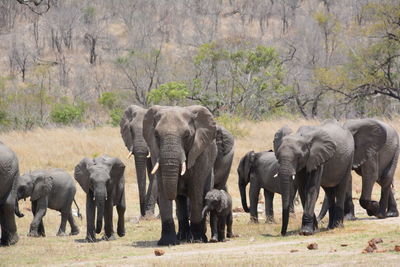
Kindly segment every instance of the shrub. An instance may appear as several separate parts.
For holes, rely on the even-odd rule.
[[[119,124],[121,120],[123,114],[123,110],[119,108],[115,108],[111,110],[110,109],[109,114],[111,118],[111,125],[115,127],[115,126],[119,126]]]
[[[72,123],[81,122],[83,121],[83,116],[85,111],[85,107],[83,103],[76,105],[65,102],[63,103],[59,103],[55,104],[50,114],[51,119],[53,122],[65,125],[68,125]]]
[[[217,123],[221,125],[227,129],[230,133],[236,137],[243,137],[247,135],[248,135],[248,131],[240,126],[241,118],[231,114],[225,113],[223,114],[222,114],[216,118]]]
[[[112,92],[105,92],[104,94],[103,92],[98,100],[98,103],[109,110],[111,110],[115,108],[117,104],[118,99],[116,94]]]

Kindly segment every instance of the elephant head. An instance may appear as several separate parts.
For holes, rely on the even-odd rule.
[[[202,211],[202,217],[204,218],[209,211],[215,211],[220,214],[223,210],[227,208],[229,204],[229,200],[227,196],[223,190],[222,190],[213,189],[208,192],[207,193],[205,197],[205,205]]]
[[[149,151],[145,140],[143,137],[143,119],[147,109],[145,109],[135,105],[130,105],[125,111],[120,123],[120,129],[121,135],[126,146],[129,152],[128,158],[132,154],[134,155],[135,163],[135,167],[138,186],[139,192],[141,215],[144,216],[145,214],[146,190],[146,180],[147,158]]]
[[[250,172],[253,164],[256,157],[256,155],[254,151],[250,151],[241,159],[239,165],[237,169],[238,177],[238,183],[240,191],[242,206],[245,212],[249,212],[250,210],[247,204],[246,186],[247,186],[250,181]]]
[[[22,217],[25,215],[19,211],[18,201],[22,199],[29,197],[32,202],[37,200],[42,197],[47,196],[50,192],[52,188],[53,184],[53,178],[43,172],[35,172],[31,173],[27,173],[19,177],[18,177],[15,189],[17,193],[15,209],[15,213],[18,217]]]
[[[372,119],[355,119],[353,120],[349,120],[343,125],[350,131],[353,136],[355,146],[353,164],[353,168],[355,169],[362,165],[367,159],[373,157],[383,146],[386,142],[387,136],[387,132],[384,126],[377,121]]]
[[[108,198],[112,198],[113,191],[113,187],[119,184],[120,180],[123,179],[125,167],[122,161],[117,158],[114,158],[106,156],[102,156],[91,160],[87,158],[82,159],[79,164],[75,166],[74,176],[86,194],[94,200],[97,208],[96,233],[100,233],[102,228],[102,223],[104,215],[104,206]]]
[[[279,163],[278,176],[280,181],[280,185],[282,193],[282,227],[281,234],[285,236],[289,219],[289,208],[291,192],[293,180],[296,174],[301,171],[309,173],[316,170],[333,156],[336,150],[336,145],[334,141],[325,130],[315,127],[307,127],[300,128],[296,134],[284,136],[278,132],[275,136],[274,144],[279,144],[275,153]]]
[[[177,197],[178,178],[184,175],[186,170],[190,171],[197,159],[203,152],[215,139],[216,126],[212,114],[205,108],[201,106],[177,107],[170,107],[154,106],[149,109],[145,115],[143,123],[143,135],[150,149],[152,162],[154,167],[152,173],[155,173],[160,167],[162,184],[166,199],[173,200]]]

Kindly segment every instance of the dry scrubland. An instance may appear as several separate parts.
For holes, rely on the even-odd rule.
[[[14,150],[19,156],[21,173],[38,168],[55,167],[64,168],[72,175],[74,166],[85,156],[93,157],[104,153],[121,158],[127,166],[126,171],[127,210],[126,215],[127,227],[126,236],[111,242],[100,241],[94,244],[83,243],[86,233],[85,220],[79,222],[81,232],[78,236],[64,237],[55,237],[59,225],[60,217],[57,212],[49,210],[44,219],[47,238],[30,238],[26,236],[32,216],[29,209],[30,205],[29,201],[20,203],[25,217],[17,220],[20,241],[16,246],[0,248],[0,266],[45,265],[69,266],[73,265],[106,266],[114,265],[149,266],[162,264],[167,266],[216,265],[301,265],[316,264],[337,265],[348,264],[370,265],[382,263],[386,266],[398,266],[400,259],[400,253],[391,251],[396,243],[400,245],[400,220],[396,218],[381,220],[368,218],[355,199],[358,221],[345,222],[345,228],[326,232],[326,221],[320,225],[320,232],[310,237],[298,236],[298,230],[300,226],[301,206],[296,207],[296,218],[291,220],[288,237],[280,237],[280,196],[276,195],[275,209],[277,224],[263,224],[263,213],[260,217],[260,224],[249,224],[249,214],[239,213],[234,218],[234,231],[241,236],[225,243],[209,244],[187,244],[163,248],[165,255],[160,257],[153,256],[161,226],[159,220],[145,221],[136,221],[139,213],[137,191],[133,162],[126,159],[127,152],[120,137],[118,128],[105,127],[94,129],[38,129],[31,132],[12,132],[0,135],[0,139]],[[272,148],[273,135],[276,130],[287,123],[293,130],[304,124],[315,124],[319,122],[302,120],[292,121],[277,120],[256,123],[243,121],[239,126],[246,131],[245,137],[237,138],[235,156],[229,181],[229,188],[234,200],[234,207],[241,206],[239,192],[237,188],[237,177],[236,170],[240,157],[250,150],[260,151]],[[388,251],[380,253],[362,254],[362,250],[366,247],[368,240],[374,237],[381,237],[384,242],[378,245],[379,249]],[[76,198],[84,215],[85,208],[85,196],[78,184],[78,190]],[[360,194],[360,178],[354,175],[354,197],[358,198]],[[319,250],[307,250],[306,246],[312,242],[318,242]],[[388,122],[400,131],[400,118]],[[400,187],[399,171],[396,172],[396,188]],[[379,191],[374,189],[374,198],[378,199]]]

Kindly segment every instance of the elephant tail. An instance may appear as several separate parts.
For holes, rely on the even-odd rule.
[[[83,219],[82,214],[80,212],[79,206],[77,204],[74,198],[73,201],[76,206],[77,210],[77,216],[81,221]]]

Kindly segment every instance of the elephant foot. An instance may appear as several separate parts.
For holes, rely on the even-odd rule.
[[[125,229],[122,229],[118,228],[117,231],[118,236],[121,237],[125,236]]]
[[[85,242],[88,243],[95,243],[96,242],[96,238],[93,236],[88,236],[90,235],[86,236]]]
[[[386,217],[398,217],[399,216],[399,212],[396,210],[394,211],[389,211],[386,213]]]
[[[112,241],[116,240],[116,238],[114,234],[113,233],[109,235],[103,235],[102,240],[108,241]]]
[[[302,235],[307,236],[312,235],[314,234],[314,230],[312,228],[308,227],[304,227],[300,230],[299,235]]]
[[[67,234],[63,231],[59,230],[57,234],[57,236],[64,237],[62,236],[67,236]]]
[[[190,226],[190,230],[192,237],[190,241],[190,243],[207,243],[208,240],[203,227],[202,223],[197,223],[199,224],[193,223]]]
[[[78,235],[80,231],[79,230],[78,228],[74,228],[76,229],[71,229],[71,231],[70,235]]]
[[[236,238],[240,236],[237,234],[231,233],[227,233],[227,238]]]
[[[379,203],[376,201],[364,200],[360,199],[359,201],[361,206],[365,209],[366,209],[368,216],[376,216],[379,212]]]
[[[185,220],[183,221],[179,221],[179,230],[177,234],[177,236],[178,240],[183,241],[189,242],[192,238],[190,230],[189,222]]]
[[[175,226],[173,220],[165,222],[162,222],[162,230],[161,237],[157,244],[157,245],[162,246],[176,245],[180,244],[179,239],[178,241],[177,235],[175,231]]]
[[[32,237],[40,237],[43,235],[38,235],[40,234],[36,231],[30,231],[27,236]]]
[[[18,242],[19,238],[17,233],[11,234],[4,234],[4,231],[2,237],[1,235],[0,246],[10,246],[16,244]]]
[[[250,223],[258,224],[259,222],[257,217],[251,216],[250,217]]]
[[[217,241],[219,242],[224,242],[228,241],[224,238],[222,238]]]
[[[344,220],[351,221],[352,221],[357,219],[353,213],[349,213],[344,216]]]
[[[375,214],[375,218],[376,217],[379,219],[385,219],[386,218],[386,214],[385,213],[377,212],[379,213]]]
[[[211,237],[212,238],[208,241],[211,243],[215,243],[218,242],[218,238],[215,236]]]
[[[265,222],[267,224],[273,224],[277,222],[275,221],[273,216],[267,216]]]

